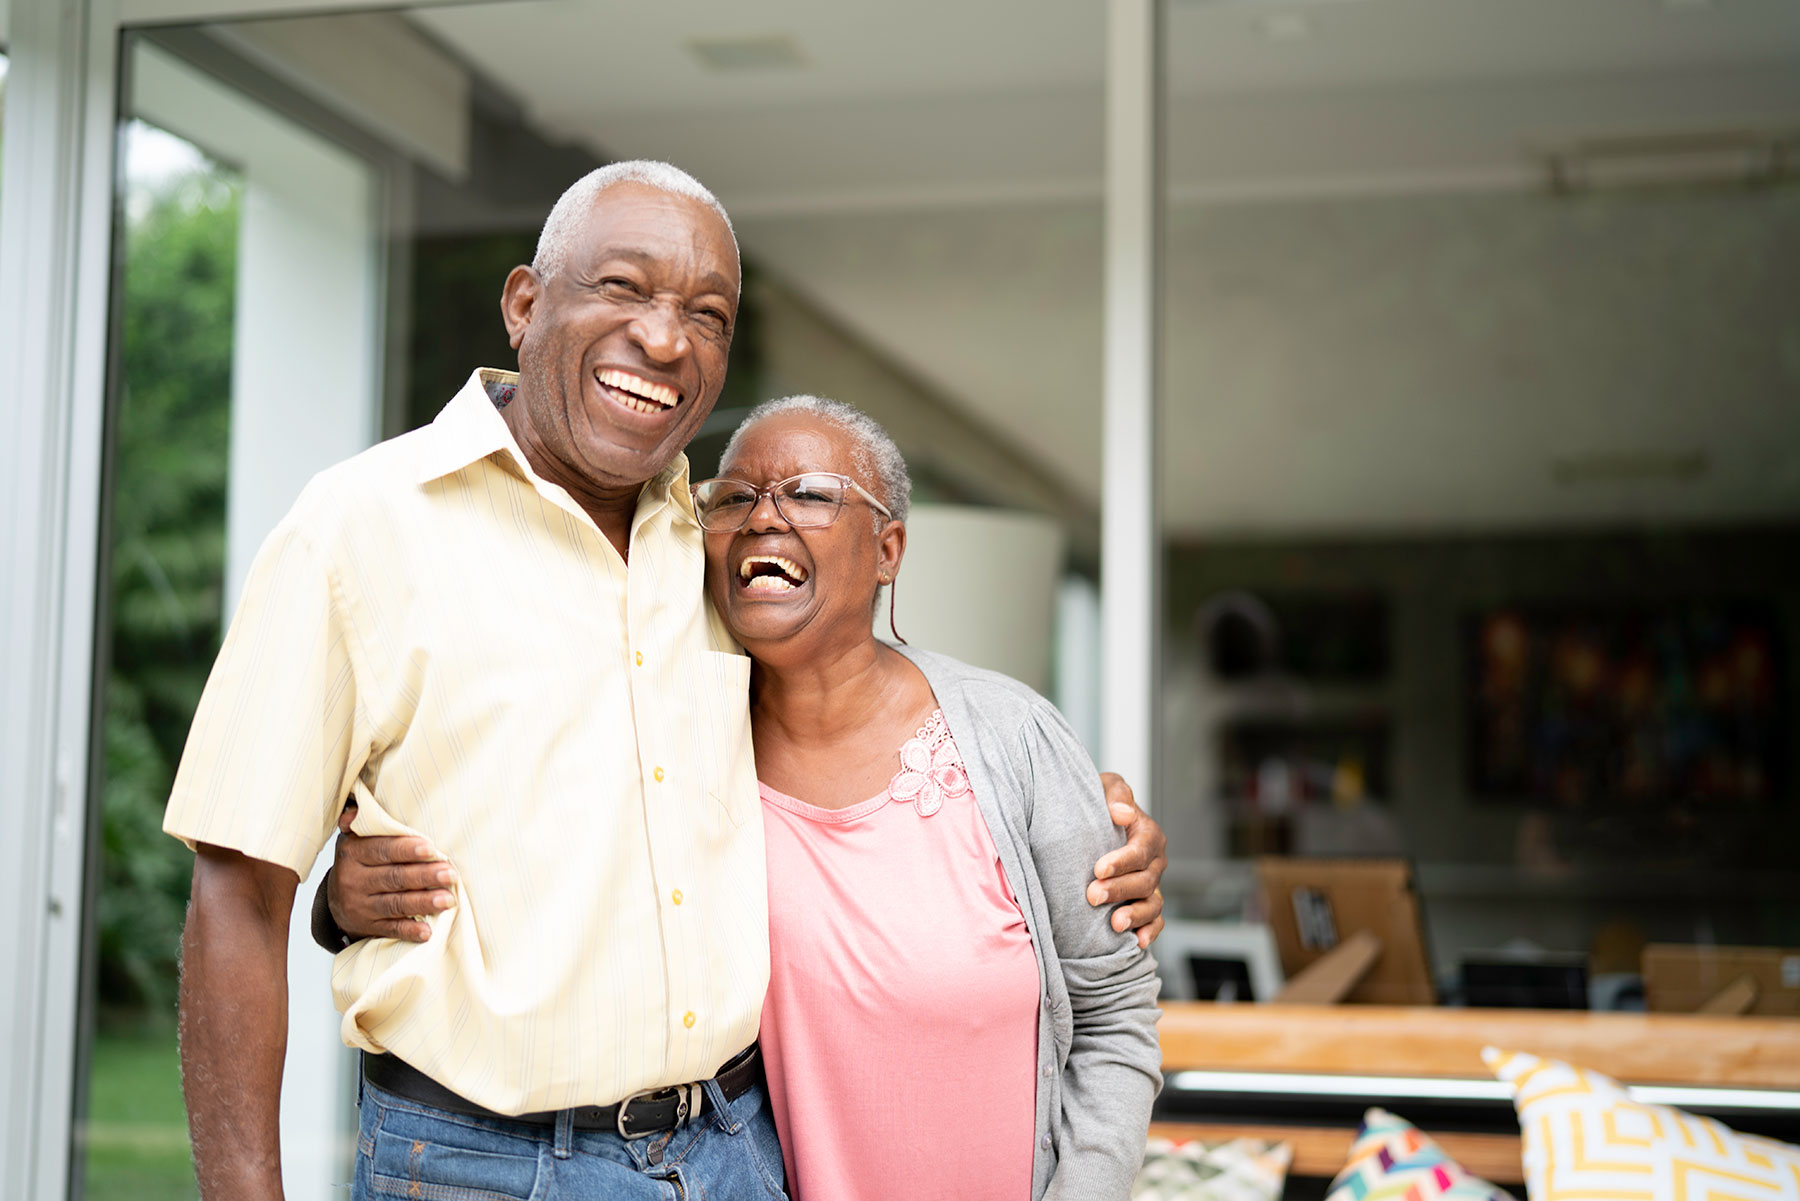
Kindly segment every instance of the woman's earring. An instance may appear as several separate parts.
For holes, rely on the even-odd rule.
[[[895,587],[890,586],[889,592],[890,606],[890,630],[897,642],[902,645],[907,645],[907,641],[898,634],[897,627],[895,623]],[[892,586],[892,579],[884,574],[881,578],[883,584]]]

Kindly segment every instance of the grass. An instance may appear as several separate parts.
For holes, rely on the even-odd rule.
[[[89,1117],[85,1132],[85,1201],[193,1201],[197,1196],[180,1084],[178,1051],[173,1029],[97,1034],[93,1048]]]

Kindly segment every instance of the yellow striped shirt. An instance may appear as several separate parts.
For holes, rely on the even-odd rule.
[[[702,1079],[755,1038],[768,971],[765,864],[747,704],[748,664],[704,598],[702,537],[688,497],[685,458],[645,485],[632,523],[629,567],[570,495],[532,472],[493,402],[516,377],[478,371],[431,425],[385,443],[316,476],[260,550],[193,723],[163,826],[169,833],[284,865],[305,877],[348,795],[359,801],[359,833],[423,833],[458,867],[457,907],[435,917],[428,944],[367,940],[338,955],[332,981],[347,1044],[395,1054],[464,1096],[504,1113],[612,1103],[634,1091]]]

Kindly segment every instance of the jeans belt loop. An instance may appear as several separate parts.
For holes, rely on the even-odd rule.
[[[731,1111],[722,1089],[715,1078],[701,1082],[697,1085],[704,1091],[708,1103],[713,1109],[713,1120],[724,1133],[734,1136],[740,1133],[744,1125]]]
[[[694,1082],[679,1086],[681,1098],[676,1120],[677,1127],[686,1125],[697,1118],[704,1105],[704,1094],[700,1083]]]

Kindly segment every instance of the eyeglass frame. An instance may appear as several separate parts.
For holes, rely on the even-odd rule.
[[[827,471],[804,471],[759,488],[747,481],[728,477],[714,477],[690,485],[690,497],[694,502],[696,518],[704,531],[711,533],[733,533],[742,531],[749,523],[750,518],[764,497],[769,498],[777,513],[790,527],[798,529],[814,529],[827,528],[836,522],[841,515],[845,498],[840,498],[837,509],[829,520],[816,524],[803,524],[794,521],[783,509],[778,488],[803,478],[823,476],[838,480],[859,494],[886,519],[894,520],[890,509],[852,477],[844,473]],[[698,489],[711,483],[731,483],[740,485],[754,493],[743,517],[735,528],[712,529],[707,526],[698,502]]]

